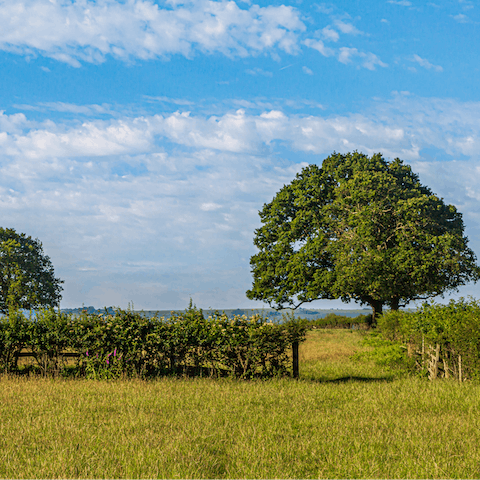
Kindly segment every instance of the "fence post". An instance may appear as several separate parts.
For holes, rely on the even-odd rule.
[[[461,355],[459,355],[459,360],[458,358],[459,366],[459,381],[461,382],[463,381],[462,374],[462,362]]]
[[[436,344],[436,347],[434,351],[432,346],[431,348],[430,346],[430,352],[429,350],[430,358],[428,367],[429,375],[429,379],[432,380],[437,378],[438,376],[438,366],[440,355],[440,344]],[[435,352],[436,353],[431,353],[431,352]]]
[[[296,341],[292,343],[292,347],[293,367],[293,377],[298,379],[299,375],[299,343],[300,342]]]
[[[450,376],[449,367],[445,356],[443,360],[444,370],[444,376],[445,378],[449,378]],[[446,355],[446,353],[443,354]]]
[[[421,352],[422,362],[422,368],[425,369],[426,367],[425,350],[425,342],[423,334],[422,336],[422,348]]]

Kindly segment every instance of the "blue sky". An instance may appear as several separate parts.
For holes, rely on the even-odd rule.
[[[471,248],[480,255],[480,186],[479,10],[474,2],[459,0],[436,2],[397,0],[348,0],[324,3],[302,1],[0,0],[0,148],[0,184],[1,224],[40,239],[60,278],[65,279],[62,307],[117,305],[151,309],[186,308],[190,296],[200,308],[259,307],[260,303],[247,301],[244,293],[251,285],[249,258],[255,252],[252,241],[259,222],[258,211],[308,163],[319,163],[334,151],[382,152],[386,158],[400,157],[420,175],[421,181],[463,213]],[[345,308],[341,301],[319,301],[313,305],[322,308]],[[461,288],[460,295],[477,295],[478,286],[470,285]]]

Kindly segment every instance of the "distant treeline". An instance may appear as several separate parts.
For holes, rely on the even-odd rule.
[[[363,314],[355,316],[340,315],[333,313],[328,313],[325,317],[313,319],[304,318],[299,320],[306,326],[312,328],[343,328],[364,329],[368,329],[372,324],[372,314]]]
[[[348,318],[365,316],[371,309],[358,309],[354,310],[334,309],[305,309],[301,308],[294,310],[288,309],[280,310],[276,310],[268,308],[256,309],[238,309],[228,309],[220,310],[207,309],[203,310],[204,315],[208,316],[220,313],[226,315],[229,319],[239,316],[244,316],[250,317],[254,315],[258,315],[263,318],[276,323],[284,321],[285,317],[290,318],[300,318],[310,320],[339,317],[337,318]],[[78,315],[83,313],[94,314],[107,313],[113,315],[118,308],[112,306],[97,309],[92,306],[70,309],[61,309],[62,313]],[[149,318],[155,316],[168,318],[181,313],[185,310],[137,310],[136,312]]]

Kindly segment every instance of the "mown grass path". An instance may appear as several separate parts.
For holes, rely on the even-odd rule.
[[[395,377],[392,373],[366,363],[350,360],[349,356],[362,348],[360,333],[345,331],[312,331],[301,351],[301,380],[246,381],[199,379],[163,379],[156,381],[103,381],[0,378],[0,477],[6,478],[359,478],[480,478],[480,385]]]

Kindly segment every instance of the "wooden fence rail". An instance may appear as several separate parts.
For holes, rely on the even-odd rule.
[[[32,357],[36,358],[37,354],[36,354],[32,352],[18,352],[13,355],[17,358],[23,358]],[[81,356],[82,354],[74,352],[63,352],[65,353],[60,353],[59,356],[63,358],[77,358]]]
[[[292,376],[295,378],[299,378],[299,342],[292,342]],[[33,352],[17,352],[14,354],[15,362],[17,362],[19,358],[27,358],[31,357],[37,359],[39,355]],[[78,358],[84,354],[73,352],[62,352],[57,355],[61,360],[69,358]],[[174,356],[172,351],[171,357],[171,361],[172,365],[175,365],[175,361]],[[46,354],[39,354],[44,356]]]
[[[414,345],[410,344],[407,345],[407,354],[411,357],[417,357],[417,366],[427,370],[429,379],[434,380],[438,378],[454,378],[461,382],[465,380],[462,363],[462,359],[461,355],[457,355],[450,351],[442,351],[440,344],[432,345],[426,345],[424,339],[422,339],[422,345],[420,350],[416,350]]]

